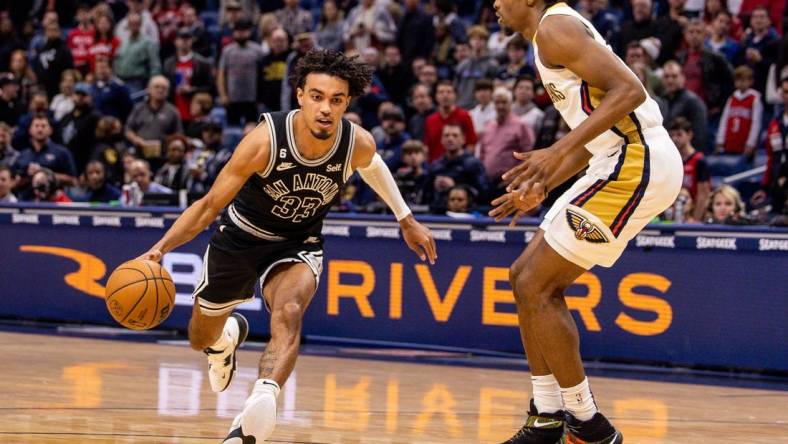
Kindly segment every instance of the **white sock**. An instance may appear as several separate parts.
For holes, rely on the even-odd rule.
[[[226,330],[222,330],[220,335],[216,342],[208,347],[215,351],[222,351],[231,346],[232,344],[232,340],[230,336]]]
[[[275,381],[268,379],[258,379],[255,384],[252,392],[245,402],[242,412],[237,415],[234,420],[230,429],[231,432],[240,426],[243,434],[247,436],[251,436],[255,437],[257,442],[263,442],[272,434],[276,424],[276,414],[277,408],[276,399],[280,391],[280,387]]]
[[[562,399],[566,410],[578,419],[584,421],[591,419],[598,410],[589,387],[588,379],[586,377],[581,383],[573,387],[560,389]]]
[[[533,389],[534,403],[539,413],[554,413],[562,409],[561,391],[558,383],[553,374],[531,377]]]

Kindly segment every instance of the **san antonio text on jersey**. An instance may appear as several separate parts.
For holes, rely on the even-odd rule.
[[[298,110],[265,114],[261,118],[269,128],[271,156],[266,169],[251,176],[228,207],[222,218],[223,223],[230,222],[249,234],[265,240],[279,240],[320,236],[323,218],[340,196],[342,188],[352,172],[350,165],[354,142],[354,125],[343,118],[338,128],[334,143],[329,151],[321,158],[312,160],[304,158],[298,151],[294,135],[293,120]]]

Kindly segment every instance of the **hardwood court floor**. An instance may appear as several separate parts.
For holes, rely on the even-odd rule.
[[[219,443],[256,377],[257,351],[242,351],[239,356],[240,370],[229,390],[217,396],[210,391],[203,356],[182,346],[0,332],[2,395],[0,405],[0,443]],[[308,356],[301,356],[294,376],[279,396],[278,428],[269,443],[498,443],[519,428],[529,397],[528,374],[523,372]],[[591,378],[602,409],[624,433],[627,443],[763,443],[788,442],[788,392],[605,378]]]

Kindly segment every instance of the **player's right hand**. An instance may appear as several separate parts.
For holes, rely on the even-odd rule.
[[[139,256],[137,259],[144,260],[150,260],[156,262],[160,262],[163,255],[161,251],[157,248],[152,248],[145,253]]]

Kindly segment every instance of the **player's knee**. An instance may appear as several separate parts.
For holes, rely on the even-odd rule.
[[[276,311],[275,315],[281,322],[284,328],[284,332],[289,336],[297,335],[299,333],[303,316],[303,309],[300,303],[294,302],[288,302]]]

